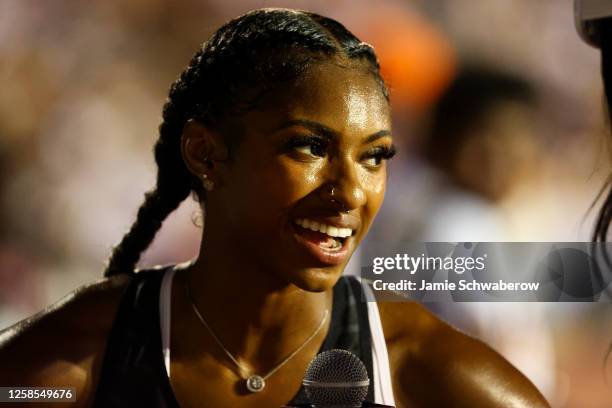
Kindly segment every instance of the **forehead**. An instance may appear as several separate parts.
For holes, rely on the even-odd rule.
[[[268,95],[263,104],[264,109],[254,111],[252,115],[248,115],[262,126],[272,128],[279,123],[294,119],[304,119],[319,122],[340,133],[354,134],[363,132],[369,134],[385,129],[390,131],[390,111],[389,104],[383,93],[381,86],[372,73],[367,70],[363,64],[356,64],[347,65],[328,62],[313,65],[294,83],[287,85],[280,85],[277,90]]]

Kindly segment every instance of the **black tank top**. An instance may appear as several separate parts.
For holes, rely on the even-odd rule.
[[[159,307],[159,300],[162,276],[171,266],[166,268],[139,272],[133,276],[121,300],[108,341],[93,406],[97,408],[141,407],[154,408],[180,408],[174,395],[165,369],[162,348]],[[319,352],[335,348],[349,350],[358,356],[365,364],[370,379],[373,379],[371,341],[371,337],[368,319],[367,304],[361,300],[361,284],[353,277],[343,276],[333,288],[333,303],[329,331],[320,348]],[[301,387],[297,394],[287,405],[308,404],[304,390]],[[373,387],[369,387],[367,400],[374,401]]]

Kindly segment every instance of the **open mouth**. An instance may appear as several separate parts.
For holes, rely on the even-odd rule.
[[[294,222],[294,229],[299,241],[306,246],[309,251],[317,258],[323,262],[329,264],[337,264],[343,262],[348,253],[347,246],[347,242],[354,232],[351,228],[343,228],[307,219],[296,219]]]

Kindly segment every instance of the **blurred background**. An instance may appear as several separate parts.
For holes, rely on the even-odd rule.
[[[184,0],[62,1],[0,0],[0,330],[36,312],[81,285],[100,279],[111,248],[129,227],[145,192],[153,186],[155,171],[152,149],[168,89],[198,47],[223,22],[253,8],[279,6],[306,9],[334,17],[366,41],[374,44],[390,89],[394,115],[394,135],[401,152],[390,164],[389,193],[368,239],[430,241],[589,241],[595,214],[590,207],[610,169],[608,149],[609,127],[604,115],[598,52],[580,41],[574,28],[571,0],[498,0],[260,1]],[[555,407],[612,407],[612,386],[604,377],[612,375],[612,363],[603,363],[612,337],[612,307],[607,304],[451,304],[430,306],[457,327],[488,342],[531,378]],[[194,223],[198,207],[190,200],[166,221],[155,242],[142,258],[142,267],[185,260],[196,255],[201,231]]]

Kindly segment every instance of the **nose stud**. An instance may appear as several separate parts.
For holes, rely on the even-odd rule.
[[[329,201],[333,203],[339,207],[341,207],[340,211],[344,213],[348,213],[349,211],[344,204],[339,201],[336,197],[336,187],[333,185],[329,185],[327,189],[328,189],[328,191]]]
[[[330,201],[335,202],[337,202],[336,198],[335,200],[335,195],[336,189],[335,191],[335,186],[331,185],[330,185],[328,189],[329,191]]]

